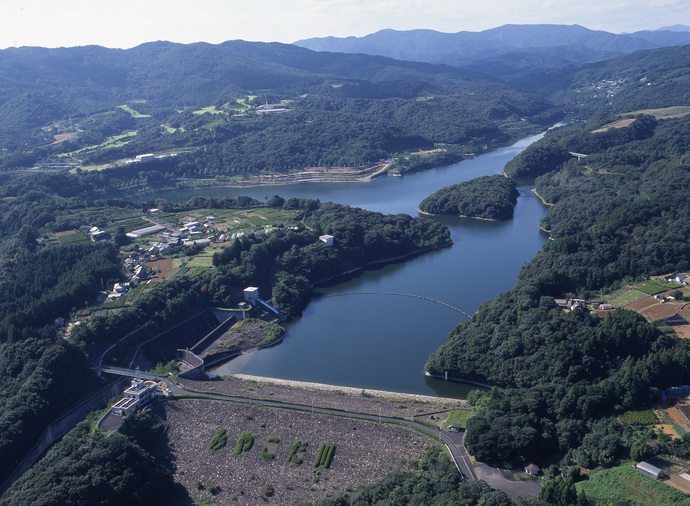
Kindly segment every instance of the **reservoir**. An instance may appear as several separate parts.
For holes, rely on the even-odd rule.
[[[385,293],[404,293],[438,300],[472,315],[483,301],[514,287],[520,267],[532,258],[548,238],[538,227],[547,209],[527,186],[519,186],[520,193],[513,220],[493,222],[454,217],[423,217],[440,221],[450,228],[453,246],[364,271],[318,288],[302,315],[286,324],[286,337],[280,345],[240,356],[212,372],[218,375],[237,373],[399,392],[458,397],[464,397],[472,386],[424,377],[424,366],[429,356],[443,343],[452,327],[468,319],[461,312],[429,300]],[[284,198],[297,197],[331,201],[389,214],[402,213],[418,216],[417,205],[426,197],[440,188],[484,175],[500,174],[508,161],[542,135],[536,135],[511,145],[455,164],[400,177],[382,177],[366,183],[308,183],[270,187],[240,188],[217,188],[179,192],[164,195],[168,200],[185,200],[195,196],[233,196],[246,195],[262,200],[276,193]]]

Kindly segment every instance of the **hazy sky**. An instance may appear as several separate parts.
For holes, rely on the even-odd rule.
[[[309,37],[363,35],[387,28],[402,30],[425,28],[444,32],[479,31],[507,24],[577,24],[616,33],[658,28],[676,24],[690,25],[690,2],[685,0],[366,0],[21,0],[0,0],[0,48],[27,45],[51,47],[97,44],[102,46],[128,48],[147,41],[164,40],[186,43],[201,41],[216,43],[231,39],[290,42]]]

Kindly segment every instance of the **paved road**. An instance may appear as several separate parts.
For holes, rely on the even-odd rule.
[[[425,431],[438,437],[447,447],[460,473],[469,481],[484,480],[493,488],[504,492],[510,497],[517,495],[524,497],[538,493],[541,487],[540,481],[535,480],[516,481],[512,474],[480,463],[473,464],[463,444],[464,432],[457,433],[441,430],[413,420],[373,414],[368,414],[324,407],[303,405],[280,401],[225,394],[196,391],[179,387],[170,380],[166,380],[173,395],[195,394],[210,399],[246,403],[308,412],[398,424]]]

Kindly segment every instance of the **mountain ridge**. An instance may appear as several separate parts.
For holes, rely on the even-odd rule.
[[[640,50],[690,43],[690,33],[681,24],[665,29],[640,31],[628,34],[615,34],[601,30],[594,30],[578,25],[535,24],[530,25],[507,24],[502,26],[478,32],[463,31],[452,33],[423,29],[404,31],[386,29],[361,37],[331,37],[303,39],[295,42],[298,46],[320,51],[350,52],[386,56],[404,60],[423,61],[460,67],[464,67],[507,54],[520,53],[532,54],[546,48],[559,47],[568,64],[589,63]],[[549,60],[549,66],[559,66],[560,57]]]

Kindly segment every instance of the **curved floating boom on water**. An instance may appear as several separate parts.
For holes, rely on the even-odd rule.
[[[421,299],[433,302],[447,307],[457,312],[461,313],[471,319],[471,315],[464,311],[444,302],[438,300],[423,296],[412,294],[403,293],[395,292],[348,292],[346,293],[332,294],[319,296],[321,298],[351,295],[392,295],[403,296]]]

